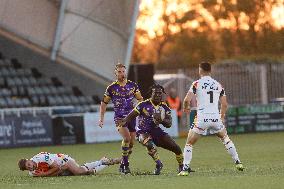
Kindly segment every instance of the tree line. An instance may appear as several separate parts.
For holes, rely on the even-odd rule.
[[[199,0],[188,2],[189,9],[181,14],[176,11],[167,12],[167,6],[170,0],[160,0],[163,5],[159,7],[162,11],[160,18],[161,26],[152,38],[148,36],[146,28],[137,28],[136,33],[132,59],[132,63],[156,63],[158,68],[181,68],[195,66],[201,61],[208,60],[208,61],[219,62],[225,59],[252,58],[283,57],[284,51],[284,24],[281,25],[281,18],[274,17],[281,15],[281,11],[276,8],[283,6],[283,1],[275,0],[212,0]],[[147,16],[148,10],[141,10],[140,16]],[[148,40],[145,44],[141,39]],[[182,0],[177,0],[177,3],[182,3]]]

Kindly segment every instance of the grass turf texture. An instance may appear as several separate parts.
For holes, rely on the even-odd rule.
[[[193,152],[192,168],[197,171],[186,177],[177,177],[177,165],[174,154],[163,149],[159,148],[160,157],[164,164],[164,168],[160,176],[150,175],[155,166],[152,160],[147,154],[145,148],[136,142],[133,153],[131,156],[131,165],[132,175],[120,175],[118,172],[118,165],[107,168],[95,176],[86,176],[35,178],[28,176],[26,172],[19,171],[17,167],[17,160],[23,157],[28,158],[41,151],[46,151],[56,153],[65,153],[70,155],[80,163],[88,162],[99,159],[103,156],[115,157],[120,155],[120,143],[113,143],[65,146],[36,147],[12,149],[0,149],[1,164],[0,181],[0,189],[7,189],[12,188],[43,189],[48,188],[69,189],[74,188],[78,189],[109,188],[138,189],[173,188],[177,189],[188,188],[194,189],[207,188],[229,189],[252,188],[258,189],[261,188],[284,188],[284,132],[272,133],[233,135],[231,137],[237,147],[240,157],[246,168],[244,172],[238,172],[235,168],[230,157],[225,150],[223,145],[215,136],[205,137],[201,138],[195,146]],[[176,139],[176,140],[183,150],[185,138]]]

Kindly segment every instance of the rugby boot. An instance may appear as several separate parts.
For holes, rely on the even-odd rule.
[[[158,163],[157,162],[156,167],[154,171],[155,176],[156,175],[160,175],[161,171],[163,167],[163,164],[162,163]]]
[[[242,163],[238,160],[235,162],[236,169],[239,171],[243,171],[244,169],[244,167]]]

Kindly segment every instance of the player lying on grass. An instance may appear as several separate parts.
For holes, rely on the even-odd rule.
[[[149,154],[153,159],[156,163],[156,169],[154,170],[154,174],[159,175],[163,167],[163,165],[159,157],[156,146],[166,149],[175,153],[177,161],[179,165],[179,170],[183,169],[182,168],[183,157],[181,149],[171,137],[158,126],[161,124],[167,128],[171,128],[172,122],[171,111],[164,101],[162,101],[162,96],[164,92],[164,88],[159,85],[153,85],[151,89],[152,94],[150,99],[148,99],[137,104],[137,105],[131,112],[127,117],[120,121],[120,125],[122,126],[130,122],[139,116],[139,120],[137,130],[137,134],[139,142],[147,148]]]
[[[19,169],[23,171],[28,170],[30,176],[45,177],[43,176],[60,176],[83,175],[88,175],[97,173],[105,168],[110,165],[119,164],[121,160],[120,158],[115,159],[111,159],[104,157],[101,160],[88,163],[86,163],[82,166],[78,165],[76,161],[68,155],[64,154],[54,154],[46,152],[42,152],[29,159],[31,160],[25,159],[20,159],[18,163]]]

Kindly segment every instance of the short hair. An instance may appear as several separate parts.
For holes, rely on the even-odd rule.
[[[158,84],[154,84],[150,87],[149,92],[150,93],[151,92],[152,94],[153,89],[161,89],[164,94],[166,94],[164,87]]]
[[[117,70],[119,68],[125,68],[126,70],[126,66],[121,63],[117,63],[115,66],[115,70]]]
[[[20,170],[25,171],[23,170],[27,170],[26,167],[26,165],[27,159],[20,159],[18,162],[18,166]]]
[[[211,72],[211,64],[208,62],[201,62],[199,65],[199,66],[203,71],[207,72]]]

